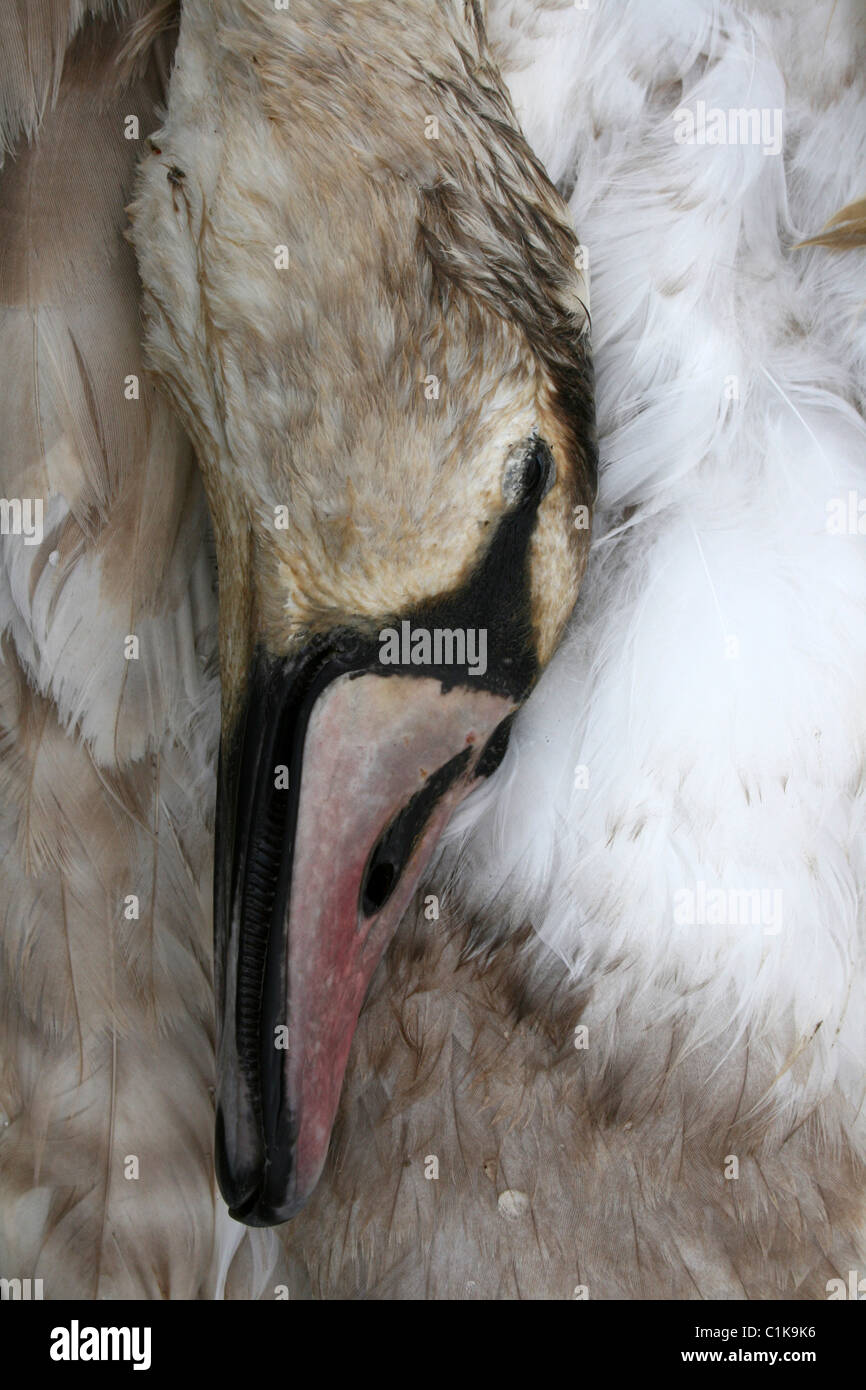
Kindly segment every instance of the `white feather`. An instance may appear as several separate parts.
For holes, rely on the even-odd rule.
[[[855,407],[863,401],[863,255],[793,249],[862,189],[866,156],[866,93],[851,59],[864,27],[852,6],[796,7],[796,15],[708,3],[542,8],[515,2],[492,6],[491,26],[526,132],[554,175],[574,191],[571,210],[590,257],[602,466],[598,517],[589,572],[566,642],[517,724],[512,748],[498,776],[451,828],[451,853],[460,848],[460,888],[470,907],[516,923],[527,918],[585,985],[595,980],[591,1020],[686,1013],[690,1040],[721,1034],[734,1006],[743,1028],[770,1039],[781,1063],[818,1028],[808,1082],[779,1081],[773,1103],[800,1107],[840,1085],[855,1111],[863,1095],[864,1018],[859,1006],[864,984],[864,691],[866,687],[866,536],[828,533],[828,504],[851,491],[866,497],[866,427]],[[781,107],[785,152],[778,158],[756,145],[677,144],[673,112],[701,101],[718,108]],[[765,891],[755,925],[679,923],[687,893]],[[615,1056],[618,1033],[608,1026],[599,1034]],[[820,83],[811,65],[822,51]]]

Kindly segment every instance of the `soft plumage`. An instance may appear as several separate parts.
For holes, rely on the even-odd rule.
[[[827,1279],[863,1267],[863,731],[866,619],[863,537],[828,531],[828,502],[864,492],[862,252],[801,245],[861,196],[866,138],[862,20],[857,5],[534,6],[503,0],[490,4],[490,41],[530,144],[568,199],[590,259],[602,470],[595,539],[582,595],[560,651],[522,715],[503,768],[461,811],[425,891],[440,897],[440,918],[406,920],[376,978],[354,1044],[328,1166],[308,1209],[279,1232],[245,1232],[215,1212],[209,1173],[208,810],[215,744],[214,655],[205,555],[186,446],[156,395],[141,394],[177,482],[153,491],[173,517],[188,494],[180,535],[145,505],[147,566],[99,573],[99,557],[130,544],[118,498],[142,482],[109,411],[140,362],[133,302],[120,329],[122,368],[81,370],[67,331],[101,288],[117,304],[133,275],[119,236],[121,198],[106,209],[119,285],[65,273],[61,294],[8,262],[2,269],[5,370],[14,372],[3,444],[38,438],[4,467],[5,495],[58,491],[58,534],[31,550],[4,536],[7,760],[4,956],[3,1272],[46,1276],[46,1295],[191,1294],[416,1297],[825,1297]],[[701,101],[784,110],[782,158],[754,146],[677,145],[672,113]],[[689,896],[718,889],[769,894],[755,925],[687,923]],[[67,614],[89,613],[72,661],[57,657],[72,620],[51,597],[71,553]],[[154,624],[131,686],[120,643]],[[41,104],[27,95],[8,137],[35,132]],[[18,179],[46,148],[47,115],[34,153],[18,154]],[[123,894],[141,891],[141,921],[124,921]],[[142,1155],[140,1181],[123,1179],[126,1153]],[[117,595],[117,647],[99,647],[109,623]],[[41,61],[46,94],[60,67]],[[96,408],[82,380],[106,393]]]
[[[123,137],[125,117],[135,114],[145,126],[163,89],[157,53],[141,77],[118,86],[115,62],[122,42],[113,24],[92,23],[69,48],[55,104],[38,96],[39,140],[7,160],[3,179],[0,290],[3,367],[2,472],[4,496],[45,497],[44,537],[38,546],[4,534],[0,608],[5,635],[2,673],[3,939],[2,976],[2,1191],[0,1263],[4,1277],[26,1268],[44,1269],[46,1297],[190,1297],[199,1292],[210,1253],[213,1209],[210,1149],[210,821],[217,707],[213,582],[204,542],[204,503],[190,447],[143,368],[134,257],[124,238],[124,206],[139,146]],[[17,13],[22,29],[50,14],[22,5]],[[124,658],[126,635],[139,638],[138,660]],[[141,383],[138,400],[124,394],[130,374]],[[139,1180],[126,1177],[128,1154],[139,1160]],[[17,12],[4,10],[4,37]]]

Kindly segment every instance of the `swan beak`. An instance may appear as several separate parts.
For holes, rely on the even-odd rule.
[[[421,669],[390,674],[365,665],[334,641],[311,643],[300,656],[279,660],[260,655],[253,664],[243,714],[221,747],[217,816],[215,907],[216,985],[218,1010],[216,1156],[218,1182],[233,1218],[253,1226],[278,1224],[294,1216],[312,1193],[324,1164],[354,1031],[369,982],[453,810],[478,780],[492,771],[504,752],[513,699],[476,686],[470,677],[453,685]]]

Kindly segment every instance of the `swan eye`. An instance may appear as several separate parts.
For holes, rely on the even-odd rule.
[[[503,495],[509,506],[520,506],[531,502],[537,504],[549,490],[555,478],[555,466],[551,450],[545,441],[534,432],[530,437],[519,442],[509,453],[503,476],[502,487]]]

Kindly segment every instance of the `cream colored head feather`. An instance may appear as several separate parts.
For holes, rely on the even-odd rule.
[[[223,678],[229,694],[242,678],[253,641],[282,654],[298,633],[343,621],[378,620],[459,584],[477,563],[503,509],[502,478],[510,449],[537,429],[553,449],[558,478],[542,505],[533,546],[533,611],[539,655],[547,660],[569,612],[586,559],[588,531],[573,515],[595,495],[586,292],[566,211],[522,137],[502,84],[489,63],[477,9],[454,4],[293,3],[289,13],[226,0],[216,5],[186,4],[167,121],[143,170],[131,218],[144,283],[150,359],[177,404],[200,454],[217,532],[223,614]]]

